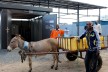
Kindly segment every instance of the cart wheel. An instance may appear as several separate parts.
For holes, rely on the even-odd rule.
[[[74,53],[68,52],[66,55],[66,56],[69,61],[73,61],[77,59],[78,52]]]
[[[100,55],[99,56],[97,66],[97,71],[99,71],[101,69],[102,65],[102,59]]]
[[[100,55],[99,56],[97,64],[97,71],[99,71],[101,69],[102,65],[102,59]],[[91,71],[93,68],[93,64],[91,60],[90,65]]]

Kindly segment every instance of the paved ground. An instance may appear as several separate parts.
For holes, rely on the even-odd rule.
[[[33,57],[33,71],[31,72],[85,72],[84,62],[83,60],[78,58],[77,60],[71,62],[67,60],[64,54],[62,54],[61,56],[60,54],[60,59],[62,62],[63,63],[59,63],[59,68],[58,70],[50,69],[50,66],[52,62],[52,56],[50,55],[42,56],[36,57],[38,58]],[[0,50],[0,72],[27,72],[28,70],[28,63],[27,59],[24,63],[21,63],[20,58],[19,54],[18,56],[18,52],[19,50],[17,49],[15,50],[11,51],[13,52],[8,52],[5,50]],[[102,49],[101,54],[103,61],[103,65],[100,71],[98,72],[108,72],[108,50],[103,50]]]

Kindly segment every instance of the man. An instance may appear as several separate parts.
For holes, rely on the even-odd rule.
[[[94,28],[99,34],[100,36],[102,34],[102,30],[101,25],[97,22],[95,22]]]
[[[69,37],[69,31],[66,27],[65,29],[64,33],[64,37]]]
[[[58,37],[63,37],[64,33],[64,30],[59,29],[59,25],[57,23],[56,28],[57,29],[54,29],[51,31],[50,38],[55,38],[56,39]],[[60,59],[59,62],[61,63]],[[59,48],[58,51],[59,53]]]
[[[56,39],[58,37],[63,37],[64,33],[64,30],[59,29],[59,25],[57,23],[56,28],[57,29],[54,29],[51,31],[50,38],[55,38]]]
[[[81,35],[78,39],[78,40],[83,38],[86,37],[88,46],[89,47],[86,53],[85,60],[85,62],[86,72],[97,72],[96,66],[97,68],[97,62],[99,54],[100,42],[99,34],[94,30],[93,31],[93,26],[92,22],[87,22],[86,26],[87,24],[87,28],[85,32],[83,32],[85,33]],[[91,66],[91,64],[91,60],[93,63],[93,68],[91,68],[90,64]]]

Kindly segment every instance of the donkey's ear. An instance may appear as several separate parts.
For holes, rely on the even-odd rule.
[[[21,37],[21,35],[19,34],[14,35],[17,37]]]

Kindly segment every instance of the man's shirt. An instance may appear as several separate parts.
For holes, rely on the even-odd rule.
[[[81,39],[85,37],[86,37],[87,42],[89,49],[89,50],[93,50],[97,48],[98,50],[100,47],[100,41],[99,34],[94,30],[90,32],[86,31],[80,36],[80,40]]]
[[[54,29],[51,31],[50,38],[54,38],[61,37],[64,35],[64,30],[59,29],[59,30]]]

